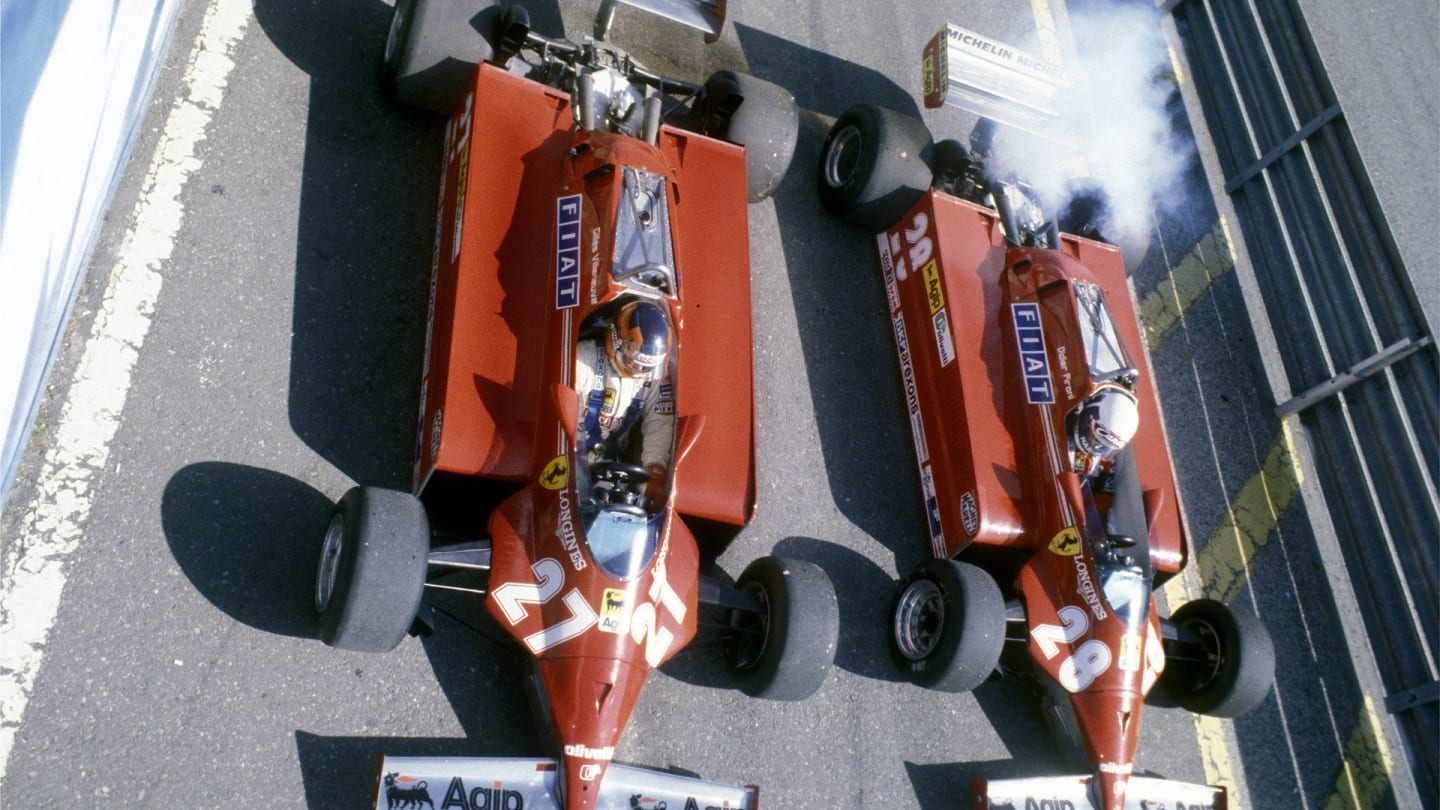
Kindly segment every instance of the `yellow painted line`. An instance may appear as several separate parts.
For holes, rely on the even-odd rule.
[[[1260,469],[1244,484],[1222,522],[1213,532],[1197,556],[1196,568],[1205,596],[1228,603],[1232,603],[1248,582],[1252,560],[1269,541],[1270,535],[1298,495],[1304,477],[1293,452],[1293,441],[1288,422],[1282,422],[1281,434],[1266,454]]]
[[[1242,487],[1223,519],[1197,554],[1195,562],[1166,584],[1164,591],[1171,610],[1201,595],[1232,603],[1247,583],[1252,562],[1297,495],[1304,476],[1296,463],[1288,423],[1282,422],[1282,431],[1262,461],[1260,468]],[[1232,759],[1231,728],[1224,720],[1197,714],[1193,719],[1207,783],[1227,787],[1230,810],[1244,810],[1235,774],[1239,771]],[[1378,722],[1362,726],[1372,733],[1367,738],[1358,730],[1351,743],[1357,765],[1351,767],[1349,755],[1343,777],[1369,793],[1375,793],[1374,758],[1364,755],[1375,747]],[[1371,805],[1327,805],[1325,810],[1339,810],[1347,806],[1357,810],[1370,810]],[[1388,767],[1384,772],[1380,795],[1388,784]],[[1380,737],[1378,745],[1384,752],[1384,740]]]
[[[1173,75],[1174,80],[1177,86],[1184,84],[1184,72],[1182,68],[1182,61],[1176,50],[1172,47],[1167,47],[1167,49],[1172,67]]]
[[[1186,256],[1170,270],[1167,278],[1141,299],[1138,314],[1144,329],[1146,342],[1154,350],[1182,320],[1186,311],[1200,299],[1218,279],[1234,268],[1235,258],[1226,220],[1222,216],[1213,229],[1199,240]]]
[[[1394,763],[1372,699],[1366,694],[1361,714],[1345,748],[1345,759],[1335,785],[1335,791],[1323,805],[1324,810],[1371,810],[1383,800],[1390,788],[1390,776]]]
[[[1232,761],[1229,741],[1229,729],[1225,721],[1208,715],[1194,714],[1193,718],[1206,777],[1206,783],[1227,788],[1227,810],[1245,810],[1238,794],[1238,783],[1234,776],[1236,769]]]

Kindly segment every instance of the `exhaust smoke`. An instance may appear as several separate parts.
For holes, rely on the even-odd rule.
[[[1033,186],[1050,216],[1057,216],[1082,185],[1101,188],[1110,205],[1095,224],[1110,242],[1141,247],[1147,245],[1154,214],[1175,211],[1184,203],[1183,176],[1195,153],[1190,139],[1175,132],[1172,102],[1178,90],[1156,9],[1145,4],[1077,3],[1069,13],[1079,57],[1067,67],[1068,86],[1058,95],[1058,136],[1079,149],[1068,148],[1010,128],[1000,128],[990,165],[1004,174],[1011,172]],[[1138,263],[1140,253],[1128,258]]]

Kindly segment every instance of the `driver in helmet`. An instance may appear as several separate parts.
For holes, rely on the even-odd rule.
[[[1078,406],[1067,419],[1069,436],[1073,457],[1074,470],[1082,476],[1094,477],[1101,472],[1102,466],[1128,445],[1133,438],[1139,426],[1138,400],[1129,389],[1114,383],[1106,383],[1101,385]]]
[[[587,463],[638,456],[639,462],[652,474],[644,490],[648,508],[655,510],[664,500],[664,486],[674,444],[675,416],[673,392],[669,377],[668,353],[673,338],[668,316],[662,306],[648,300],[626,302],[606,325],[598,339],[581,343],[577,349],[575,387],[581,398],[579,438]]]

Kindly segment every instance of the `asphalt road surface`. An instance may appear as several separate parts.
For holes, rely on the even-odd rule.
[[[332,503],[354,483],[408,488],[441,139],[439,121],[386,100],[374,78],[390,10],[382,0],[191,0],[182,12],[156,98],[92,263],[43,413],[3,519],[8,621],[29,628],[8,655],[3,688],[4,806],[359,807],[370,797],[375,753],[529,757],[544,753],[520,687],[521,667],[503,651],[454,625],[381,656],[335,651],[315,640],[309,594],[316,549]],[[753,558],[774,552],[815,561],[831,575],[840,598],[842,639],[831,678],[811,700],[787,704],[750,699],[728,685],[717,650],[690,648],[650,678],[616,759],[762,787],[767,808],[960,807],[968,777],[1056,774],[1071,771],[1025,688],[995,679],[968,695],[933,694],[899,681],[885,654],[885,612],[895,581],[929,553],[892,341],[870,237],[825,215],[814,194],[818,149],[829,122],[850,105],[868,101],[919,114],[919,49],[945,21],[928,3],[860,0],[735,3],[721,42],[622,8],[612,38],[659,72],[698,82],[717,68],[741,69],[790,88],[802,109],[802,135],[791,172],[772,200],[750,207],[760,488],[759,515],[718,561],[733,577]],[[1366,712],[1299,498],[1262,497],[1269,518],[1245,512],[1257,474],[1288,481],[1284,434],[1265,406],[1263,371],[1215,211],[1192,151],[1154,210],[1148,247],[1130,257],[1192,540],[1199,548],[1256,528],[1259,549],[1236,575],[1218,544],[1191,592],[1224,586],[1226,598],[1260,614],[1273,632],[1281,664],[1276,689],[1258,711],[1233,723],[1200,723],[1178,708],[1146,711],[1138,770],[1184,781],[1226,780],[1241,808],[1324,807],[1341,789]],[[966,4],[953,21],[1007,40],[1070,45],[1067,8],[990,0]],[[579,38],[591,29],[590,3],[530,3],[536,30]],[[922,115],[936,132],[963,137],[964,116],[948,109]],[[1395,806],[1383,786],[1361,806]],[[1184,109],[1165,106],[1185,140]]]

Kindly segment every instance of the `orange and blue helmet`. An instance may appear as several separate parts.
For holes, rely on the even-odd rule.
[[[671,336],[669,320],[661,306],[646,300],[629,302],[621,308],[609,325],[607,351],[610,362],[624,375],[634,377],[650,374],[666,363]]]

